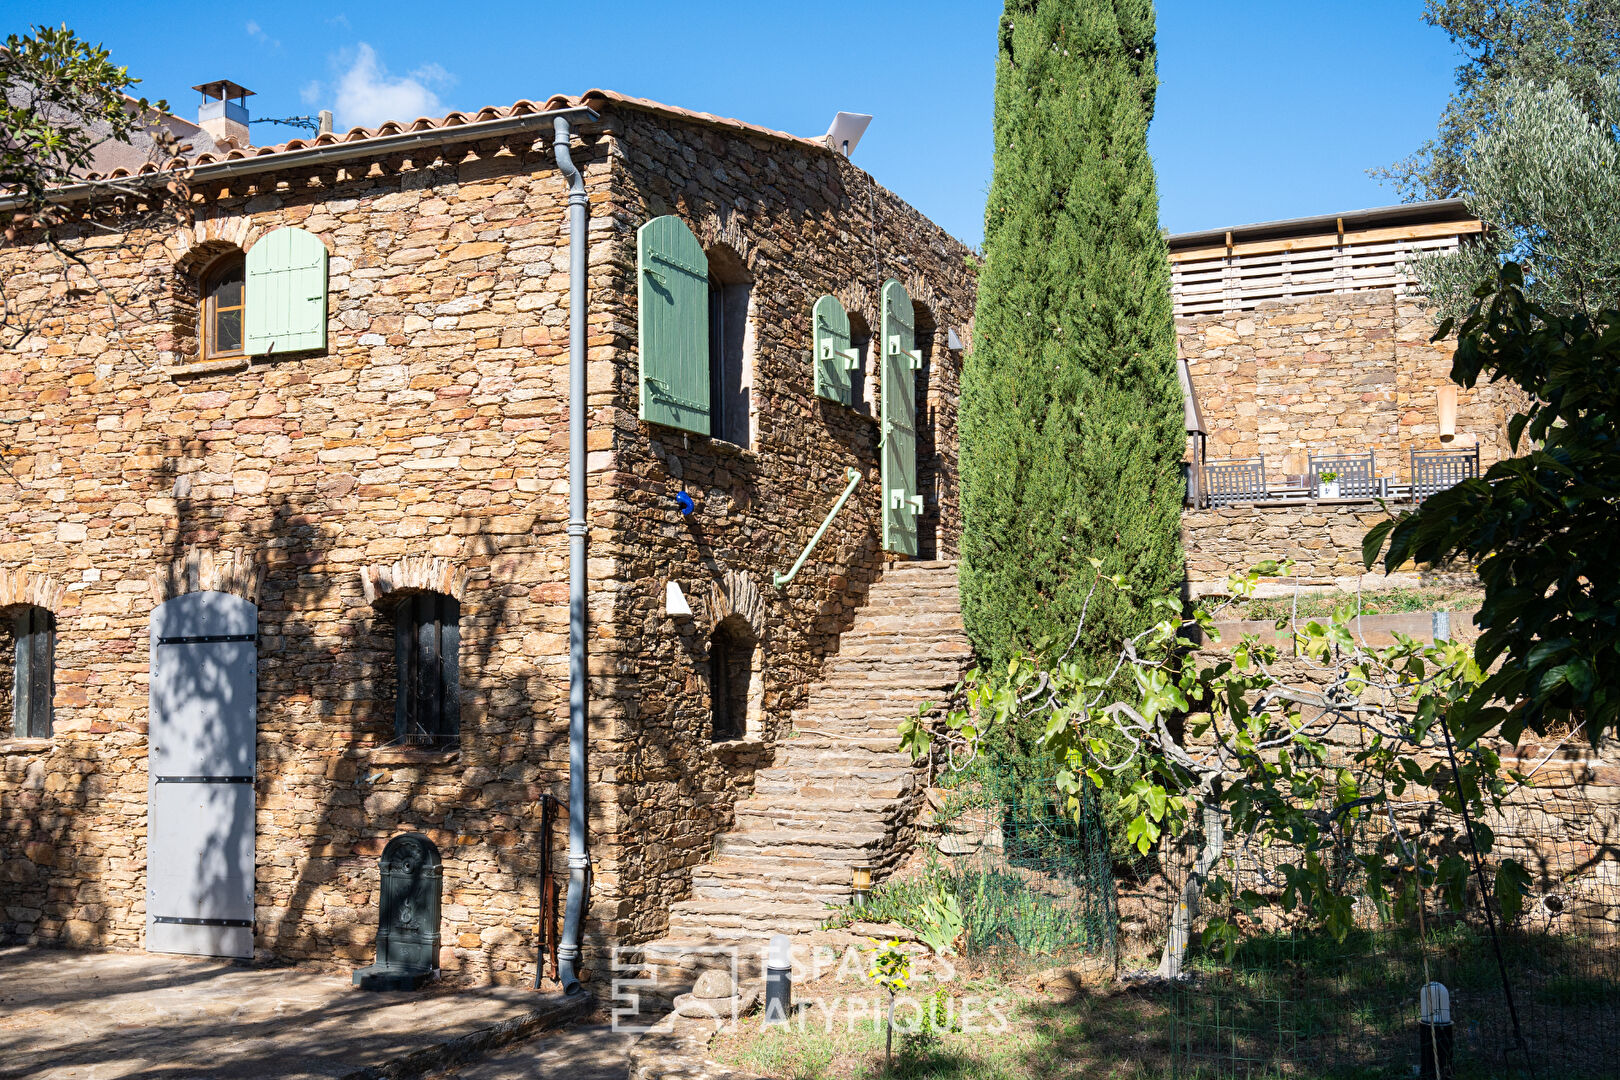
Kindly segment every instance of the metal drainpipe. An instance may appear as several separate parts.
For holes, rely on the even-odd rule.
[[[584,992],[576,971],[581,949],[582,926],[590,881],[590,863],[585,841],[588,812],[586,758],[588,731],[586,645],[586,392],[586,243],[588,199],[582,174],[572,161],[570,150],[571,127],[567,116],[555,118],[554,155],[559,170],[568,183],[570,275],[569,358],[569,515],[566,527],[569,543],[570,627],[569,750],[569,873],[563,933],[558,950],[558,979],[568,995]]]

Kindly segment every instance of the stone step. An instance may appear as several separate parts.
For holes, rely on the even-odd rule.
[[[931,653],[920,653],[915,657],[900,662],[885,656],[840,656],[827,662],[821,682],[828,683],[846,673],[859,674],[870,686],[874,677],[878,680],[875,685],[951,685],[962,676],[962,664],[949,658],[941,658]]]
[[[717,852],[722,855],[757,854],[789,860],[847,865],[870,860],[881,852],[889,835],[889,830],[872,828],[850,828],[835,833],[823,832],[808,834],[801,830],[774,828],[749,828],[745,825],[721,835],[717,844]]]
[[[869,750],[856,746],[835,744],[831,745],[798,745],[796,740],[790,740],[779,746],[772,766],[758,771],[756,777],[764,776],[770,779],[784,779],[784,771],[800,772],[807,777],[842,777],[871,772],[873,781],[893,778],[888,773],[909,771],[912,763],[909,755],[896,749],[884,751]]]
[[[841,799],[800,800],[787,804],[768,798],[753,798],[735,806],[735,819],[739,828],[762,827],[811,832],[840,831],[855,827],[887,828],[893,824],[901,804],[898,799],[879,801],[858,797],[848,797]]]
[[[712,935],[693,931],[678,935],[671,934],[642,946],[642,968],[656,983],[651,987],[637,987],[635,992],[667,1001],[679,994],[689,992],[702,971],[717,969],[731,971],[734,962],[738,979],[757,979],[763,976],[765,938],[757,943],[744,943],[741,948],[736,938],[725,940]]]
[[[723,900],[699,899],[680,901],[670,907],[671,927],[693,925],[709,927],[711,933],[728,929],[753,928],[769,930],[774,924],[784,928],[773,932],[790,932],[787,928],[790,924],[793,929],[814,929],[829,918],[832,912],[828,905],[815,901],[799,901],[783,898],[771,902],[738,904]],[[672,929],[672,935],[679,932]]]
[[[842,884],[829,883],[819,884],[780,875],[775,876],[765,875],[721,877],[693,877],[693,899],[725,900],[737,903],[747,903],[769,898],[810,902],[842,903],[851,893],[849,867],[831,867],[841,873]]]
[[[791,740],[784,740],[782,745],[791,745],[797,750],[821,749],[846,749],[878,754],[889,754],[901,752],[901,745],[895,727],[896,721],[883,719],[883,727],[862,729],[851,726],[847,728],[802,727],[796,724]]]
[[[880,599],[865,606],[850,625],[850,632],[886,633],[903,632],[907,620],[919,620],[930,623],[922,629],[933,632],[949,629],[951,622],[961,618],[960,608],[946,598],[919,597],[895,597]]]
[[[843,657],[881,655],[899,660],[905,660],[920,655],[967,657],[972,655],[971,645],[962,637],[959,629],[910,632],[901,628],[890,630],[852,630],[841,637],[838,656]]]
[[[942,692],[938,702],[905,703],[907,707],[882,707],[857,711],[829,713],[823,708],[803,710],[794,714],[794,735],[782,742],[796,742],[803,738],[851,738],[861,740],[894,736],[899,719],[916,714],[923,704],[929,704],[934,708],[942,708],[946,699]]]

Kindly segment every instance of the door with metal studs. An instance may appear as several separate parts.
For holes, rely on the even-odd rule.
[[[150,632],[146,950],[152,952],[252,958],[253,952],[255,761],[257,666],[257,607],[246,600],[226,593],[203,591],[172,598],[153,611]]]

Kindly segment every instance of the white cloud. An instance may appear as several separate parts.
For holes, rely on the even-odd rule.
[[[246,31],[249,36],[261,44],[275,48],[280,48],[281,42],[277,39],[272,39],[255,20],[248,20],[245,26]]]
[[[430,86],[449,86],[454,79],[438,64],[423,65],[405,77],[392,78],[378,59],[373,48],[362,41],[357,47],[352,65],[337,79],[335,112],[340,125],[373,127],[387,120],[407,121],[423,115],[432,115],[443,111],[439,99]]]
[[[323,84],[318,80],[310,80],[300,90],[300,98],[305,104],[312,105],[318,104],[323,92]]]

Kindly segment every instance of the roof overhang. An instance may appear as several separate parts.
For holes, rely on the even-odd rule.
[[[1463,199],[1453,198],[1372,208],[1343,213],[1318,215],[1176,234],[1167,237],[1171,252],[1185,249],[1279,240],[1332,233],[1444,223],[1473,221],[1474,217]]]

